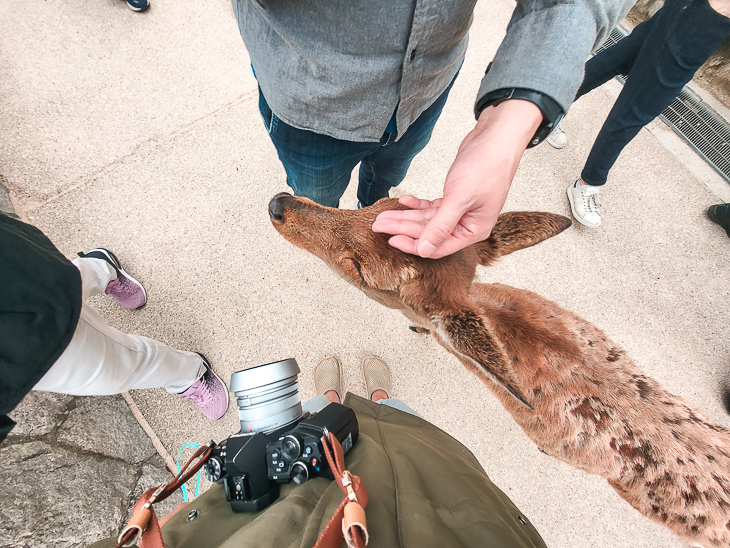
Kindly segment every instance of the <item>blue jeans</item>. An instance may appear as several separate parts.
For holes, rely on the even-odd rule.
[[[272,112],[259,87],[259,108],[265,125],[287,174],[287,183],[297,196],[307,197],[324,206],[337,207],[349,183],[352,170],[360,162],[359,181],[357,197],[362,206],[368,206],[389,195],[389,190],[402,182],[413,159],[429,142],[435,124],[439,117],[454,81],[449,86],[428,109],[424,111],[398,141],[396,133],[384,133],[379,142],[371,143],[347,141],[290,126],[281,120]]]
[[[620,74],[628,75],[626,83],[608,116],[594,144],[580,177],[590,185],[599,186],[605,184],[609,172],[623,149],[638,133],[642,128],[662,112],[677,96],[682,89],[692,78],[697,70],[723,43],[730,34],[730,20],[712,9],[707,0],[666,0],[665,4],[653,17],[636,27],[631,34],[595,56],[586,63],[584,79],[577,94],[576,99]]]

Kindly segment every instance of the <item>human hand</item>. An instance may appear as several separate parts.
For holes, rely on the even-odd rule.
[[[542,113],[534,103],[521,100],[507,100],[494,107],[488,107],[481,113],[476,127],[466,137],[461,144],[455,160],[448,172],[444,186],[443,198],[432,201],[419,199],[413,196],[402,196],[398,202],[412,209],[382,212],[375,220],[371,230],[393,235],[389,240],[390,245],[404,252],[436,259],[453,253],[488,237],[506,200],[509,189],[523,152],[542,121]]]

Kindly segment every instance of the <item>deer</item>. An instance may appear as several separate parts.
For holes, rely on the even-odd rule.
[[[388,244],[389,235],[371,231],[376,216],[386,210],[407,209],[392,197],[360,210],[332,209],[283,192],[271,199],[268,211],[273,226],[286,240],[322,259],[333,270],[378,303],[403,312],[416,332],[429,333],[470,371],[478,376],[540,450],[583,471],[602,476],[619,495],[643,515],[663,525],[691,545],[705,548],[730,546],[730,430],[711,423],[705,414],[643,373],[623,349],[588,321],[531,291],[496,283],[474,283],[477,265],[487,266],[510,253],[541,243],[567,229],[572,222],[562,215],[540,212],[502,212],[488,239],[436,260],[403,253]]]

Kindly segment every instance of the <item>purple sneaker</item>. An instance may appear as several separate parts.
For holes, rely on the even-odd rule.
[[[225,414],[229,404],[228,388],[212,369],[208,361],[202,354],[198,353],[203,359],[206,369],[202,377],[186,390],[178,395],[181,397],[192,400],[203,414],[211,420],[217,420]]]
[[[144,307],[147,301],[145,288],[124,270],[116,256],[109,250],[102,248],[98,248],[86,253],[79,252],[78,256],[82,258],[91,258],[103,260],[110,264],[117,271],[117,279],[110,281],[105,290],[105,293],[113,297],[123,308],[130,309],[138,309]]]

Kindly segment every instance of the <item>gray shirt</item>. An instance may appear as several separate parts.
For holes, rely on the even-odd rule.
[[[476,0],[233,0],[234,11],[261,89],[272,111],[285,122],[295,127],[349,141],[378,142],[397,106],[397,125],[400,136],[447,87],[463,62]],[[634,0],[519,0],[502,43],[478,92],[477,101],[492,90],[517,87],[539,91],[553,98],[567,111],[583,78],[583,68],[590,51],[604,41],[610,31],[633,5]]]

